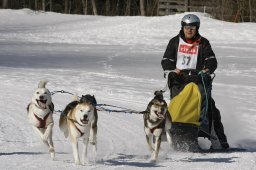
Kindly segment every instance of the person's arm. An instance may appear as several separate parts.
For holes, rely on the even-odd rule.
[[[212,73],[216,70],[217,66],[217,60],[215,55],[208,40],[206,40],[206,45],[205,43],[203,51],[204,65],[204,71],[207,72]]]
[[[172,38],[169,42],[169,43],[164,54],[163,58],[161,62],[162,67],[165,72],[172,71],[176,69],[177,48],[176,47],[177,45],[176,38]]]

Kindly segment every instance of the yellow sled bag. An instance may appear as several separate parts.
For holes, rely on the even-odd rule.
[[[174,123],[178,123],[193,124],[199,127],[200,123],[199,121],[201,110],[201,94],[198,87],[194,82],[187,84],[181,92],[171,100],[169,105],[168,110],[171,116],[173,124]]]

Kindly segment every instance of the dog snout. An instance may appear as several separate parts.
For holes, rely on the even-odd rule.
[[[41,100],[44,100],[44,96],[39,96],[40,101]]]
[[[88,117],[88,115],[84,115],[83,118],[85,121]]]

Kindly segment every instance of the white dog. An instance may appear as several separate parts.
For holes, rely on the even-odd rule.
[[[146,140],[148,145],[148,147],[152,154],[151,157],[151,161],[154,162],[157,160],[160,148],[161,142],[161,138],[165,130],[166,134],[167,140],[170,146],[171,146],[172,142],[170,131],[171,127],[171,119],[168,111],[167,104],[163,98],[163,96],[162,92],[158,91],[155,92],[155,97],[151,100],[147,107],[146,111],[142,112],[144,115],[144,128],[146,136]],[[152,141],[154,144],[154,146],[152,146]]]
[[[82,164],[88,163],[87,152],[88,145],[89,139],[93,147],[94,158],[95,160],[97,150],[96,146],[97,142],[96,140],[97,130],[97,121],[98,117],[96,108],[96,101],[94,97],[95,96],[88,95],[84,95],[80,100],[76,100],[68,104],[63,112],[60,117],[59,124],[61,131],[63,131],[66,138],[69,136],[71,140],[73,152],[73,155],[75,160],[75,164],[80,164],[80,160],[78,150],[78,139],[80,138],[84,139],[83,140]]]
[[[38,87],[34,93],[32,97],[31,103],[28,104],[27,109],[28,117],[29,121],[32,125],[32,127],[49,149],[50,155],[52,160],[53,160],[55,156],[55,152],[53,144],[52,135],[52,129],[54,124],[52,115],[54,110],[54,106],[52,102],[50,91],[45,87],[47,83],[47,81],[43,80],[41,82],[40,80]]]

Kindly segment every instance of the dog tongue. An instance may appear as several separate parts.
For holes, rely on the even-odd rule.
[[[40,107],[45,109],[46,108],[46,104],[40,101],[38,102],[39,106]]]
[[[164,113],[160,112],[158,114],[159,117],[164,118]]]

